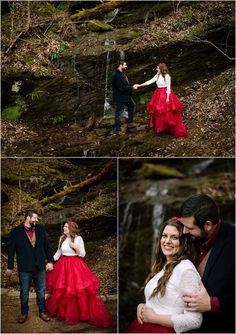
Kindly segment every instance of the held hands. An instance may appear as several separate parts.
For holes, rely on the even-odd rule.
[[[47,263],[46,267],[46,271],[52,271],[54,266],[53,267],[53,263]]]
[[[136,90],[141,86],[138,84],[134,84],[133,87],[134,90]]]
[[[206,290],[204,286],[201,281],[201,289],[199,293],[195,294],[191,294],[189,293],[183,296],[183,300],[187,311],[199,312],[203,312],[210,311],[211,309],[210,297]]]
[[[10,277],[12,275],[13,271],[13,269],[6,269],[5,273],[5,277],[6,276]]]

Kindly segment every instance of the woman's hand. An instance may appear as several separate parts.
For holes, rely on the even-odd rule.
[[[136,90],[141,86],[138,84],[134,84],[133,87],[134,90]]]
[[[76,243],[71,241],[69,245],[71,245],[69,246],[77,252],[77,248],[79,247],[75,244]]]
[[[144,305],[146,304],[142,303],[138,305],[137,308],[137,319],[140,324],[143,324],[142,314],[143,308],[146,306]]]
[[[153,324],[157,323],[157,318],[156,320],[157,315],[153,310],[152,308],[145,306],[142,310],[142,321],[146,323],[155,323]]]

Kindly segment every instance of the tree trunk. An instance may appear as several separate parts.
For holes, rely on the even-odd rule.
[[[60,198],[69,194],[70,193],[77,191],[100,181],[101,180],[110,172],[114,169],[115,165],[115,160],[110,160],[97,175],[85,180],[84,181],[80,183],[67,188],[64,190],[60,192],[53,195],[54,196],[47,197],[41,200],[40,203],[41,205],[45,205],[51,202],[54,202]]]

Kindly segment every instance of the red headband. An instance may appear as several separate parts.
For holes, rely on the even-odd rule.
[[[173,217],[170,219],[173,219],[180,223],[182,223],[181,219],[183,218],[179,217]]]
[[[76,223],[72,221],[68,221],[68,224],[69,228],[77,228],[78,230],[78,225]]]
[[[158,67],[159,65],[159,68],[161,68],[165,67],[165,64],[163,63],[159,63]]]

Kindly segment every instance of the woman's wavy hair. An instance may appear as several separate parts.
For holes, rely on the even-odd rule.
[[[169,74],[169,72],[168,68],[165,63],[160,63],[158,64],[160,71],[160,73],[163,77],[165,80],[165,75],[168,74]]]
[[[194,261],[196,254],[194,246],[189,235],[187,234],[183,234],[183,225],[175,218],[171,218],[163,223],[160,230],[160,237],[157,243],[156,252],[156,258],[154,263],[151,269],[151,271],[146,280],[145,285],[159,272],[164,268],[164,275],[158,280],[157,285],[153,291],[151,297],[153,297],[159,293],[163,297],[165,293],[167,283],[171,276],[174,269],[182,260],[187,259]],[[165,255],[163,253],[161,247],[161,238],[164,230],[166,226],[174,226],[178,230],[179,234],[179,243],[180,243],[178,252],[174,255],[172,261],[167,264],[167,260]]]
[[[68,226],[71,239],[72,242],[74,242],[75,237],[78,236],[79,236],[79,230],[78,226],[75,222],[71,221],[69,221],[67,222]],[[59,245],[59,249],[60,249],[62,244],[67,237],[64,233],[63,233],[61,237],[60,238]]]

